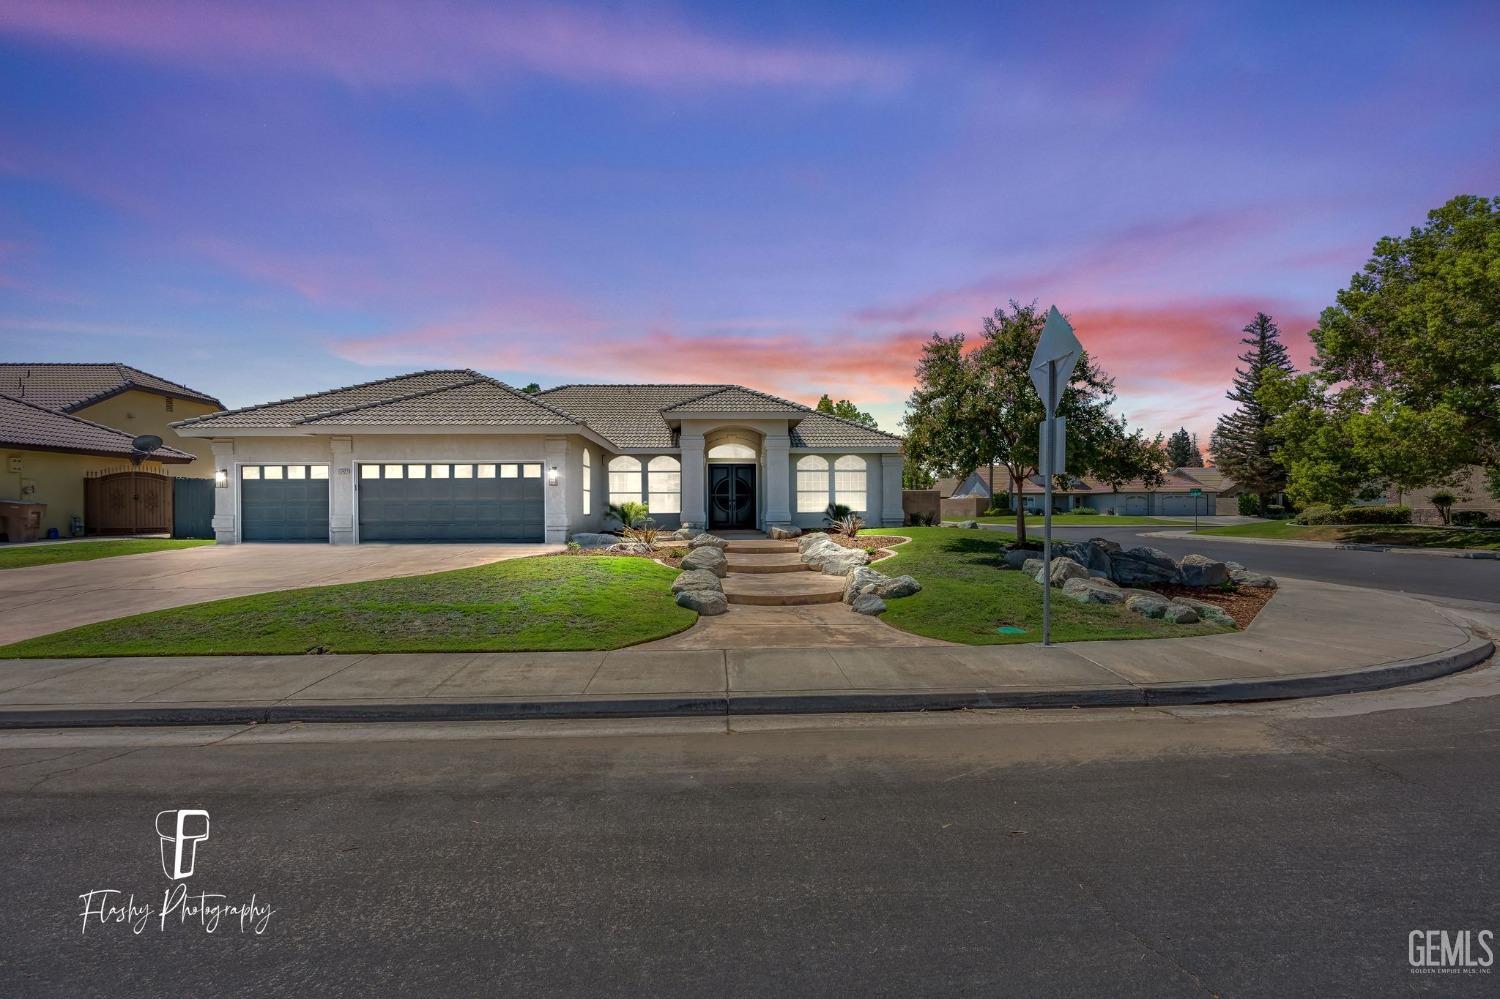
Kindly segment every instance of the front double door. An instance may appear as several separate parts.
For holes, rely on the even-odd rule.
[[[752,464],[711,464],[709,468],[709,502],[708,525],[710,529],[754,529],[756,522],[755,496],[756,492],[755,474],[756,466]]]

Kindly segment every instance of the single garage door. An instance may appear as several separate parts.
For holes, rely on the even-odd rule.
[[[327,465],[292,464],[261,464],[240,466],[241,491],[240,512],[242,541],[274,541],[329,542],[329,486]]]
[[[1116,505],[1117,514],[1126,515],[1145,515],[1148,508],[1148,498],[1143,494],[1121,494]]]
[[[359,468],[359,537],[361,541],[480,541],[541,542],[544,537],[544,497],[541,463],[362,463]]]
[[[1206,494],[1196,497],[1181,493],[1158,494],[1158,512],[1164,515],[1193,516],[1195,512],[1200,515],[1205,515],[1211,512]]]

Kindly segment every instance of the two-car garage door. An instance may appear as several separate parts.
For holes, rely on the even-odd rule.
[[[544,495],[541,463],[445,463],[364,463],[359,465],[358,498],[359,541],[480,541],[541,542],[544,536]]]

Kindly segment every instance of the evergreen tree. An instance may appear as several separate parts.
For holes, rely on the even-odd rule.
[[[1193,439],[1185,428],[1180,427],[1177,431],[1173,432],[1167,440],[1166,447],[1167,456],[1172,468],[1192,465],[1192,460],[1196,450]]]
[[[1279,438],[1272,425],[1274,417],[1256,395],[1272,372],[1291,374],[1294,370],[1275,323],[1265,313],[1257,313],[1256,317],[1241,330],[1247,335],[1240,341],[1249,348],[1238,357],[1245,368],[1237,368],[1232,390],[1226,396],[1238,407],[1220,418],[1211,437],[1210,450],[1215,466],[1247,491],[1260,497],[1263,508],[1275,494],[1286,490],[1287,473],[1277,453]]]
[[[1185,464],[1185,467],[1204,467],[1204,463],[1202,453],[1197,434],[1194,432],[1191,436],[1191,445],[1188,455],[1188,460]]]
[[[874,429],[878,429],[878,423],[872,415],[859,409],[852,401],[845,399],[834,401],[826,393],[821,396],[815,407],[816,411],[828,414]]]

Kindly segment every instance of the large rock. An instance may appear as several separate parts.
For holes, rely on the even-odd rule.
[[[678,605],[697,611],[701,615],[711,616],[725,613],[728,609],[727,599],[721,591],[704,589],[688,589],[678,593],[675,598]]]
[[[1091,540],[1077,543],[1063,542],[1053,544],[1054,555],[1070,558],[1087,569],[1101,572],[1107,575],[1110,570],[1110,552]]]
[[[620,536],[611,534],[580,532],[571,536],[569,540],[583,548],[607,548],[621,541]]]
[[[1121,591],[1129,594],[1125,599],[1125,605],[1128,610],[1145,617],[1156,619],[1163,617],[1169,605],[1169,601],[1159,594],[1147,591]]]
[[[1084,577],[1076,577],[1068,580],[1063,584],[1062,591],[1064,595],[1081,603],[1104,604],[1117,604],[1124,602],[1123,592],[1116,587],[1101,585],[1098,581]]]
[[[772,526],[769,530],[769,536],[774,540],[788,540],[800,538],[803,533],[799,527],[793,526]]]
[[[727,542],[723,539],[713,535],[705,533],[700,533],[689,540],[688,545],[689,549],[697,549],[705,547],[712,547],[722,550],[727,546]]]
[[[796,539],[799,552],[805,552],[813,548],[834,543],[826,533],[820,532],[807,533]]]
[[[722,587],[718,577],[713,572],[703,569],[690,569],[679,574],[674,581],[671,588],[673,593],[679,593],[685,590],[700,589],[720,591]]]
[[[652,550],[649,546],[641,543],[631,542],[622,542],[610,546],[606,550],[611,553],[619,554],[638,555],[647,555],[651,554]]]
[[[1231,570],[1229,578],[1237,585],[1247,587],[1276,589],[1278,584],[1275,579],[1267,575],[1247,570]]]
[[[867,565],[869,561],[869,555],[864,549],[853,549],[831,544],[830,549],[816,549],[814,556],[810,559],[804,556],[804,561],[819,571],[830,575],[845,576],[859,567]]]
[[[915,594],[922,589],[921,584],[910,575],[887,578],[874,584],[872,592],[877,596],[883,599],[901,598]]]
[[[1033,578],[1037,578],[1041,572],[1044,564],[1041,558],[1032,557],[1025,560],[1022,566],[1022,571]]]
[[[1190,554],[1183,557],[1178,564],[1183,585],[1202,588],[1221,586],[1229,579],[1229,571],[1225,563],[1200,554]]]
[[[1202,620],[1226,626],[1235,626],[1235,620],[1225,609],[1215,604],[1187,597],[1178,597],[1173,599],[1173,603],[1183,604],[1194,609]]]
[[[1192,607],[1179,601],[1173,601],[1166,606],[1163,618],[1167,622],[1177,624],[1185,624],[1198,623],[1200,619],[1199,613]]]
[[[850,603],[868,587],[872,588],[878,583],[884,581],[889,577],[867,566],[860,566],[847,574],[843,597],[844,603]]]
[[[727,558],[719,548],[706,546],[692,550],[683,559],[679,566],[684,570],[705,570],[720,578],[725,577],[728,573]]]
[[[675,540],[689,540],[698,535],[699,532],[696,529],[688,527],[681,527],[671,533],[670,537]]]
[[[1036,550],[1023,548],[1003,549],[1002,558],[1006,567],[1012,569],[1022,569],[1027,560],[1038,558],[1039,554]]]
[[[883,613],[887,608],[883,599],[873,593],[863,593],[852,602],[852,609],[858,613],[868,615],[877,615]]]
[[[1111,579],[1123,586],[1132,586],[1144,583],[1157,583],[1178,584],[1182,579],[1176,563],[1162,551],[1145,547],[1138,547],[1109,554]]]
[[[1122,550],[1122,546],[1118,543],[1102,537],[1089,538],[1087,542],[1100,548],[1107,554],[1113,554]]]
[[[969,520],[962,522],[962,527],[968,529],[976,529],[979,527],[979,523],[974,520]]]
[[[1059,556],[1053,558],[1049,576],[1051,585],[1056,587],[1064,585],[1068,580],[1079,578],[1088,578],[1088,570],[1082,565],[1068,557]],[[1042,582],[1042,572],[1040,567],[1034,577],[1038,582]]]

